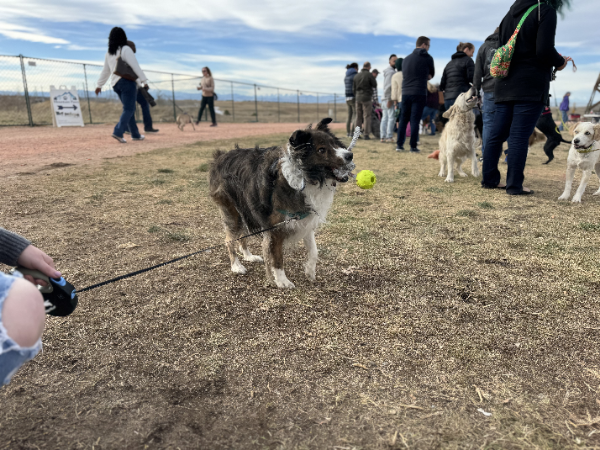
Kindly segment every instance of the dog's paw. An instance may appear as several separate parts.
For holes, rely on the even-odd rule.
[[[447,175],[443,172],[439,172],[438,175],[439,177],[443,177]]]
[[[295,285],[290,281],[286,278],[285,280],[275,280],[275,284],[276,284],[278,288],[291,289],[295,288]]]
[[[233,273],[239,274],[243,275],[247,273],[247,269],[236,259],[236,261],[232,264],[231,269]]]
[[[565,200],[568,200],[569,196],[568,194],[564,194],[564,193],[557,199],[563,201]]]
[[[261,256],[255,255],[250,255],[248,256],[244,256],[243,259],[244,261],[249,262],[263,262],[263,258]]]
[[[468,177],[468,176],[467,174],[463,172],[459,172],[459,176],[464,177]]]
[[[448,178],[448,176],[445,180],[445,182],[449,183],[453,183],[454,181],[454,179],[452,178]]]
[[[581,203],[581,197],[578,197],[576,194],[576,197],[575,195],[571,201],[573,202],[571,203]]]
[[[305,270],[305,274],[307,278],[311,281],[316,281],[316,268],[314,267],[306,267]]]

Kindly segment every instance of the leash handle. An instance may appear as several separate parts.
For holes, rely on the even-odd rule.
[[[75,287],[62,277],[58,279],[51,278],[39,271],[19,266],[12,270],[23,275],[29,275],[36,279],[40,279],[47,282],[47,286],[38,286],[39,291],[41,292],[44,299],[44,305],[46,314],[57,316],[65,316],[69,315],[76,309],[78,302]]]

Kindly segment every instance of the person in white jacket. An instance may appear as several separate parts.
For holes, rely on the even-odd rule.
[[[140,134],[135,120],[135,116],[137,92],[137,85],[136,81],[126,79],[114,73],[117,63],[119,57],[130,66],[137,76],[140,84],[147,88],[147,78],[138,63],[133,51],[127,44],[127,37],[124,30],[119,27],[114,27],[109,34],[108,50],[105,56],[104,66],[97,84],[96,95],[100,94],[102,88],[109,78],[114,91],[116,92],[123,105],[123,111],[119,121],[115,127],[113,132],[112,137],[122,143],[127,143],[123,136],[125,131],[130,130],[133,140],[143,140],[144,136]]]

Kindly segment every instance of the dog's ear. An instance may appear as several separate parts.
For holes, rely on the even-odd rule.
[[[444,112],[442,116],[445,118],[449,119],[452,115],[454,111],[455,107],[454,104],[451,108]]]
[[[312,134],[304,130],[297,130],[289,137],[289,142],[292,148],[300,147],[301,145],[310,143],[312,139]]]
[[[594,132],[594,140],[596,141],[600,141],[600,124],[597,124],[593,126]]]
[[[325,132],[329,131],[328,124],[332,122],[334,120],[330,118],[324,118],[318,123],[316,129],[320,131],[325,131]]]
[[[569,126],[569,130],[568,130],[571,135],[574,135],[577,127],[580,124],[576,122],[577,123],[573,123]]]

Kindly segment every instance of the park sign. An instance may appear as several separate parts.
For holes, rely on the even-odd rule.
[[[71,89],[67,89],[66,86],[59,86],[58,90],[55,86],[50,86],[50,101],[53,119],[53,124],[55,127],[72,126],[84,126],[83,118],[78,95],[76,87],[72,85]]]

